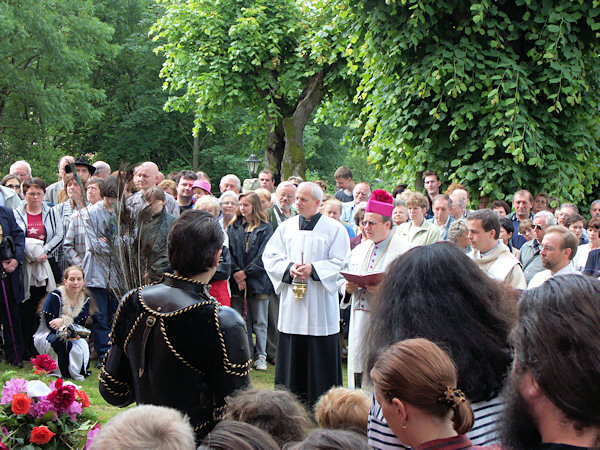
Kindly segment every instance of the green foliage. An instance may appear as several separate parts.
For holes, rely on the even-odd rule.
[[[292,155],[286,164],[292,163],[293,167],[302,167],[305,153],[292,141],[305,127],[293,128],[290,121],[283,131],[283,121],[299,114],[307,118],[313,110],[297,110],[300,101],[306,93],[312,77],[319,76],[325,62],[320,54],[313,54],[311,50],[311,37],[324,23],[327,15],[318,2],[297,2],[293,0],[191,0],[186,2],[164,1],[166,11],[153,28],[152,33],[158,42],[157,51],[165,57],[161,74],[171,95],[166,104],[168,111],[191,112],[195,115],[195,132],[199,132],[202,126],[214,133],[216,121],[221,120],[237,108],[247,110],[246,121],[233,126],[232,132],[244,131],[252,136],[252,149],[271,148],[274,160],[268,162],[276,172],[280,169],[284,150],[284,138],[288,140],[286,150]],[[322,86],[322,79],[313,86]]]
[[[146,160],[154,160],[165,172],[175,165],[179,167],[191,167],[193,115],[177,113],[168,114],[163,108],[168,96],[161,88],[162,83],[158,75],[163,60],[153,53],[154,44],[147,34],[151,25],[162,13],[162,9],[149,0],[106,0],[97,3],[97,15],[115,28],[115,42],[119,50],[113,57],[107,59],[98,67],[93,76],[96,86],[106,93],[106,98],[97,104],[97,116],[78,124],[75,131],[65,139],[64,152],[95,154],[95,159],[105,160],[115,169],[124,161],[135,163]]]
[[[91,118],[98,114],[93,105],[104,98],[103,91],[93,86],[90,76],[97,65],[101,55],[110,55],[115,49],[110,43],[112,28],[94,17],[93,3],[85,0],[66,0],[58,2],[41,2],[32,0],[14,1],[0,1],[0,109],[0,147],[2,151],[1,169],[5,171],[10,163],[26,154],[33,161],[34,174],[44,174],[49,177],[56,171],[56,152],[52,152],[59,144],[63,132],[72,130],[77,121]]]
[[[358,86],[344,85],[340,96],[329,105],[328,114],[343,111],[342,117],[358,117],[354,138],[363,142],[372,161],[380,168],[386,168],[406,181],[413,181],[416,174],[427,168],[439,171],[450,181],[463,182],[480,195],[502,198],[520,188],[551,192],[565,199],[580,200],[598,184],[595,174],[600,160],[598,111],[600,63],[598,52],[600,21],[599,2],[586,0],[498,0],[444,1],[410,0],[378,2],[360,0],[343,2],[334,27],[348,30],[344,55],[348,60],[348,70],[355,73]]]

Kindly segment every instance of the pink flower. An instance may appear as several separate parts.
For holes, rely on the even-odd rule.
[[[2,391],[2,395],[1,397],[0,404],[5,405],[11,403],[14,395],[21,393],[26,393],[26,380],[19,378],[14,378],[7,381]]]
[[[81,403],[74,401],[70,406],[62,411],[64,413],[68,414],[72,420],[77,421],[77,416],[81,413],[83,408],[82,407]]]
[[[87,438],[85,448],[84,450],[89,450],[94,439],[97,434],[101,429],[101,425],[97,424],[99,426],[94,426],[87,434]]]
[[[57,408],[59,413],[61,413],[67,409],[75,400],[77,391],[75,385],[64,385],[63,380],[59,378],[55,381],[54,386],[55,390],[50,393],[47,397]]]
[[[30,415],[36,418],[40,418],[50,411],[54,412],[54,416],[51,421],[56,421],[58,411],[54,404],[49,400],[45,397],[40,397],[37,402],[32,403],[30,411]]]
[[[56,362],[47,354],[36,355],[36,358],[31,358],[30,361],[35,369],[35,373],[42,372],[46,372],[47,373],[56,370],[57,366]]]

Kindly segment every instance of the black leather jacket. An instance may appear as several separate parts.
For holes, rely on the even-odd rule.
[[[252,295],[263,294],[272,294],[274,290],[270,280],[264,268],[262,257],[266,244],[272,235],[273,231],[272,226],[265,222],[261,222],[250,234],[247,248],[246,245],[246,237],[240,218],[228,226],[227,231],[229,238],[229,246],[231,257],[231,274],[243,269],[247,277],[246,279],[248,294]],[[235,281],[231,280],[230,284],[232,295],[242,295]]]
[[[167,406],[180,410],[189,416],[198,440],[202,439],[223,415],[226,397],[236,390],[250,385],[250,355],[246,331],[243,319],[235,310],[220,305],[206,292],[206,286],[171,275],[163,283],[133,290],[125,296],[116,315],[111,335],[112,345],[100,374],[100,393],[107,402],[116,406],[123,407],[133,402]]]

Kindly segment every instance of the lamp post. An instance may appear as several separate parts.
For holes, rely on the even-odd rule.
[[[245,161],[247,166],[250,177],[251,178],[257,178],[259,169],[261,164],[261,160],[254,155],[254,153],[252,153],[250,157]]]

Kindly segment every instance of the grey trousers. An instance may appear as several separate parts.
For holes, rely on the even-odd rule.
[[[268,312],[269,298],[258,298],[249,294],[246,299],[248,306],[246,324],[248,335],[249,348],[254,350],[255,355],[266,355],[267,337],[267,328]],[[231,296],[231,306],[241,313],[243,297],[235,296]],[[253,332],[256,336],[256,345],[254,345],[252,337]]]
[[[278,339],[278,331],[277,327],[279,311],[279,304],[280,300],[278,294],[274,293],[270,295],[268,309],[268,320],[267,343],[266,352],[267,350],[267,357],[270,359],[275,359],[276,355]]]

